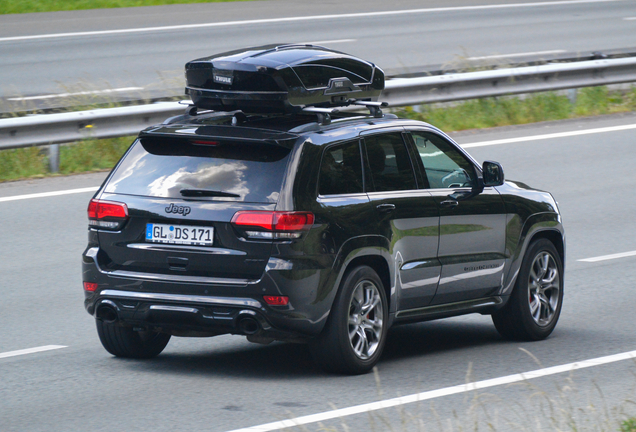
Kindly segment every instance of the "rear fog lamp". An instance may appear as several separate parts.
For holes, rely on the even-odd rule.
[[[98,284],[96,283],[87,282],[83,282],[84,290],[86,291],[93,292],[98,288]]]
[[[284,306],[288,305],[289,301],[289,300],[288,296],[264,296],[263,298],[268,305],[275,306]]]

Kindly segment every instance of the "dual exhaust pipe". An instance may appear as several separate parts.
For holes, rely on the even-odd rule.
[[[263,326],[258,319],[256,313],[250,310],[241,310],[236,319],[236,326],[240,333],[249,336],[258,334],[263,330]],[[119,319],[119,308],[115,303],[109,300],[103,300],[98,305],[95,312],[95,317],[103,322],[111,324],[117,322]]]

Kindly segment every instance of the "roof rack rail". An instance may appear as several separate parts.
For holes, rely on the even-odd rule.
[[[331,116],[340,112],[343,107],[318,107],[310,106],[302,108],[301,112],[308,114],[316,114],[318,118],[317,123],[321,126],[325,126],[331,124]],[[162,124],[170,124],[199,117],[206,114],[212,114],[222,112],[213,110],[201,110],[197,105],[188,104],[183,115],[171,117],[165,120]],[[389,106],[388,102],[379,102],[350,99],[346,101],[345,106],[353,105],[366,107],[374,118],[383,118],[383,113],[381,108]],[[232,114],[232,125],[235,126],[239,125],[247,120],[247,115],[243,112],[239,110]]]
[[[381,108],[389,106],[390,105],[386,102],[362,101],[361,101],[355,99],[351,99],[348,101],[350,105],[354,105],[363,106],[369,109],[371,115],[375,118],[381,118],[383,115]]]
[[[331,115],[338,113],[340,110],[337,108],[331,108],[309,107],[304,107],[301,111],[305,113],[316,114],[318,118],[318,122],[321,126],[325,126],[331,124]]]

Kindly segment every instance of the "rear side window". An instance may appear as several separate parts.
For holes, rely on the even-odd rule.
[[[365,143],[371,174],[376,192],[377,191],[412,190],[417,188],[413,169],[409,155],[403,139],[401,133],[391,133],[387,134],[375,135],[365,137]]]
[[[106,187],[105,192],[155,197],[172,198],[196,197],[197,199],[238,201],[266,203],[277,202],[290,153],[288,149],[274,145],[228,141],[210,142],[203,144],[194,144],[186,140],[144,138],[135,142],[131,150],[120,164]]]
[[[319,183],[319,194],[323,195],[363,193],[362,166],[358,140],[330,147],[325,150],[321,163]]]

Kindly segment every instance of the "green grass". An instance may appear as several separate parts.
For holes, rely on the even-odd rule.
[[[456,104],[422,106],[417,110],[411,107],[397,111],[400,116],[426,121],[447,131],[453,131],[511,125],[623,112],[636,111],[636,87],[626,92],[611,91],[604,87],[580,89],[576,104],[571,103],[566,96],[555,93],[534,94],[523,99],[512,97],[491,98],[467,101]],[[61,146],[60,157],[60,174],[70,174],[110,169],[134,140],[134,136],[114,139],[92,140]],[[35,147],[30,148],[0,151],[0,182],[49,175],[46,148]]]
[[[625,420],[621,423],[620,432],[636,432],[636,417],[632,417]]]
[[[117,138],[100,140],[90,140],[72,145],[61,146],[60,151],[60,174],[70,174],[108,169],[111,169],[117,162],[134,140],[134,137],[121,137]]]
[[[610,91],[607,87],[592,87],[579,90],[576,103],[572,104],[565,95],[552,92],[534,94],[522,99],[515,97],[488,98],[468,101],[453,105],[442,105],[422,106],[420,110],[416,110],[410,107],[396,112],[400,116],[425,121],[447,131],[453,131],[523,124],[554,120],[558,120],[623,112],[636,111],[636,86],[627,92]]]
[[[15,14],[39,12],[66,11],[91,9],[114,8],[148,6],[178,4],[203,3],[211,3],[241,1],[247,0],[0,0],[0,14]]]
[[[87,140],[82,142],[64,145],[60,146],[60,172],[56,175],[63,175],[98,171],[111,169],[134,140],[134,137],[122,137],[113,139],[95,140]],[[0,182],[28,178],[41,177],[53,175],[48,171],[48,154],[46,146],[25,148],[0,151]]]

